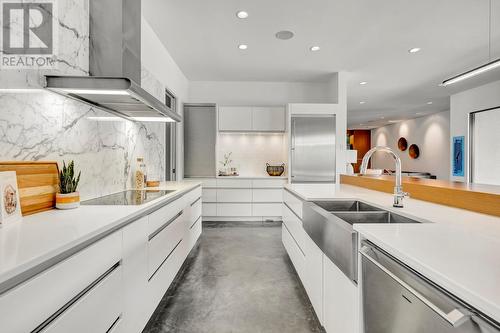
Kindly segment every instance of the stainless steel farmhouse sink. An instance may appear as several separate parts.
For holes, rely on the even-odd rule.
[[[331,261],[332,260],[352,281],[357,282],[357,267],[358,233],[352,228],[355,223],[397,224],[395,223],[421,223],[425,221],[408,217],[385,210],[357,200],[336,200],[334,201],[326,201],[308,202],[304,204],[303,215],[303,226],[306,232]]]
[[[324,209],[329,212],[357,211],[380,211],[381,209],[368,204],[361,201],[355,200],[341,200],[337,201],[315,201],[314,203],[318,206]]]

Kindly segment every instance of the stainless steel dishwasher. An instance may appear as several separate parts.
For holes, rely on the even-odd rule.
[[[490,333],[500,333],[500,324],[488,318],[399,261],[369,242],[364,242],[360,252],[362,256],[362,284],[364,328],[364,333],[467,333],[471,332]]]

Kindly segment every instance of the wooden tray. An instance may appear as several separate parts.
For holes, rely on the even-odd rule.
[[[55,195],[58,190],[58,167],[57,162],[52,161],[34,162],[8,161],[10,162],[0,162],[0,171],[15,171],[17,175],[17,181],[19,190],[22,214],[24,216],[52,209],[55,207]]]

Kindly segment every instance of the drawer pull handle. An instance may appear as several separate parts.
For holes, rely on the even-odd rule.
[[[150,241],[162,231],[179,217],[183,214],[183,211],[181,211],[178,213],[173,217],[149,235],[148,240],[149,241]]]
[[[199,201],[201,200],[201,197],[197,198],[193,203],[192,202],[190,206],[192,207],[193,206]]]
[[[106,333],[112,333],[114,329],[118,324],[121,320],[122,314],[120,314],[112,324],[108,330],[107,329]]]
[[[37,333],[42,331],[59,317],[73,305],[77,302],[107,277],[113,272],[120,266],[120,262],[118,262],[115,264],[93,282],[64,305],[52,315],[32,331],[31,333]]]
[[[201,217],[200,215],[190,227],[190,231],[194,226],[201,218]]]
[[[170,257],[177,248],[182,241],[182,239],[181,239],[170,252],[161,263],[158,267],[152,274],[149,278],[148,281],[148,282],[151,281],[151,280],[159,270]]]

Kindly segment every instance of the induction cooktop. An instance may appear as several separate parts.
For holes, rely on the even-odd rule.
[[[174,192],[176,190],[128,190],[126,191],[120,192],[108,195],[85,201],[80,204],[84,205],[140,205],[154,200],[170,193]]]

